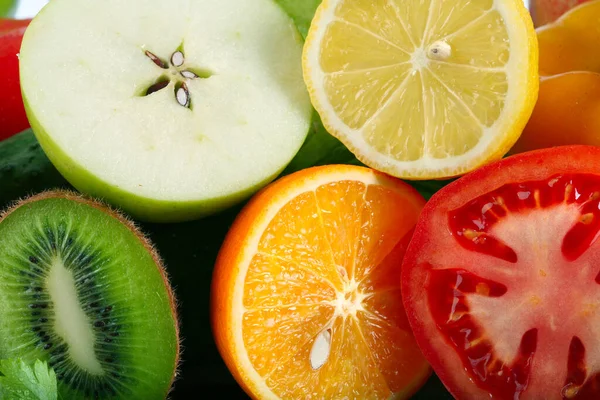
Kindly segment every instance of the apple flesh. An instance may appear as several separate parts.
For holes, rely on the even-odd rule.
[[[140,220],[162,222],[190,220],[220,211],[246,198],[275,178],[299,150],[309,129],[312,108],[302,77],[301,64],[302,40],[290,18],[271,0],[105,0],[101,1],[51,0],[33,20],[24,36],[20,56],[21,85],[28,118],[36,136],[49,158],[70,183],[79,190],[114,204]]]

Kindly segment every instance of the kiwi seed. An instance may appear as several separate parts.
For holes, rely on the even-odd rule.
[[[173,383],[179,359],[179,330],[174,297],[161,261],[151,244],[129,220],[99,202],[67,191],[52,191],[33,196],[18,203],[0,216],[0,349],[0,358],[22,358],[33,361],[37,359],[46,360],[56,373],[61,397],[71,399],[97,399],[116,398],[139,399],[164,399]]]

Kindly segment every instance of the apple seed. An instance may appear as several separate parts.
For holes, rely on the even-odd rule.
[[[176,92],[176,98],[178,102],[181,106],[188,107],[189,107],[190,101],[189,91],[187,87],[186,83],[182,83],[182,85]]]
[[[177,50],[171,55],[170,62],[171,66],[160,58],[146,49],[145,53],[148,58],[161,68],[171,70],[171,78],[164,77],[150,86],[147,90],[145,95],[149,95],[166,87],[169,83],[169,79],[175,83],[175,99],[183,107],[191,108],[191,101],[189,89],[184,80],[200,78],[209,78],[212,74],[203,70],[200,72],[195,72],[189,69],[181,70],[186,58],[182,50]]]
[[[182,71],[181,74],[182,76],[189,79],[194,79],[199,77],[193,72],[185,70],[186,71]]]
[[[168,67],[168,65],[158,57],[149,51],[147,49],[145,52],[145,55],[151,59],[156,65],[163,69],[167,69]]]
[[[181,51],[177,51],[172,55],[171,59],[171,63],[176,67],[179,67],[183,64],[185,60],[184,55]]]
[[[160,81],[154,84],[147,89],[146,96],[147,96],[153,93],[157,92],[162,89],[166,87],[169,83],[169,81],[167,80],[165,81]]]

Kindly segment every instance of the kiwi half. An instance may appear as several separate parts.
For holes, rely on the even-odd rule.
[[[99,202],[64,190],[37,194],[20,202],[0,216],[0,359],[20,357],[32,361],[37,359],[46,360],[56,373],[61,396],[66,399],[165,399],[173,382],[179,359],[179,330],[174,296],[160,259],[150,243],[131,222]]]

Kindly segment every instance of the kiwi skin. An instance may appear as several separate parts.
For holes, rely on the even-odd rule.
[[[0,213],[0,224],[9,216],[18,209],[30,203],[48,199],[63,199],[76,202],[90,206],[112,217],[118,221],[134,234],[148,253],[149,253],[158,269],[168,295],[171,312],[174,322],[176,339],[176,353],[173,374],[171,378],[168,392],[164,394],[166,398],[173,388],[174,383],[178,376],[181,360],[180,318],[177,311],[178,307],[176,298],[173,290],[169,282],[169,278],[164,266],[163,262],[158,252],[147,236],[143,234],[136,224],[130,219],[116,209],[92,197],[68,190],[59,189],[46,191],[15,201],[10,207]]]

